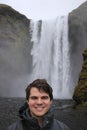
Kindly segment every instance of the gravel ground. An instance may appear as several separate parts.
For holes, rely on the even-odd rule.
[[[71,101],[66,100],[68,101],[66,101],[56,100],[53,102],[53,106],[56,106],[55,113],[54,111],[55,117],[56,118],[61,121],[68,125],[71,129],[72,130],[87,130],[87,111],[81,111],[77,110],[79,111],[73,109],[72,106],[73,106],[73,102]],[[23,98],[0,98],[0,130],[6,130],[8,126],[14,122],[18,119],[18,110],[23,103],[24,103],[25,99]]]

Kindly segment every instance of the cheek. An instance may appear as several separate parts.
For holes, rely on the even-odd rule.
[[[53,101],[48,100],[47,103],[48,104],[50,104],[51,106],[52,102]]]
[[[49,107],[51,106],[52,102],[48,101],[44,103],[46,104],[45,105]]]
[[[27,102],[29,107],[32,107],[35,103],[32,101],[33,102],[29,101]]]

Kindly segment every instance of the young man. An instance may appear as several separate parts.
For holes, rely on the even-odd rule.
[[[55,119],[54,120],[53,111],[51,107],[52,102],[53,98],[53,94],[52,93],[53,91],[51,87],[47,82],[45,79],[38,79],[34,81],[26,88],[26,95],[27,103],[25,103],[23,107],[20,108],[19,112],[20,120],[19,120],[15,123],[10,126],[9,126],[8,130],[71,130],[66,125],[59,121]]]

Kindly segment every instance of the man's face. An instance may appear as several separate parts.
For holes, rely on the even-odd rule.
[[[47,113],[50,108],[51,103],[52,105],[52,101],[51,101],[49,96],[46,92],[42,91],[39,91],[37,88],[33,87],[32,89],[31,87],[30,94],[28,101],[29,108],[30,110],[31,116],[41,117],[46,113]]]

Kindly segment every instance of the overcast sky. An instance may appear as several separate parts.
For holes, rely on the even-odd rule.
[[[65,15],[72,11],[72,10],[77,8],[80,5],[86,1],[87,0],[0,0],[1,5],[3,3],[9,5],[13,8],[18,11],[22,14],[23,14],[27,17],[35,20],[44,19],[51,19],[58,16],[63,15]]]

